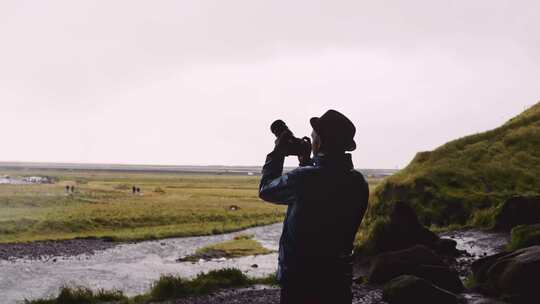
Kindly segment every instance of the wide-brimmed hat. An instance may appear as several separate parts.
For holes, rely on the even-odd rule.
[[[356,144],[354,140],[356,129],[354,125],[346,116],[335,110],[329,110],[320,117],[314,117],[310,119],[310,123],[314,130],[323,139],[323,143],[326,142],[337,148],[342,148],[346,151],[352,151],[356,149]]]

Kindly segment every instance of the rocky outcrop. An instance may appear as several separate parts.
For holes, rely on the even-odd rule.
[[[393,279],[402,275],[413,275],[425,279],[442,288],[455,292],[461,292],[464,288],[457,272],[445,265],[444,261],[431,250],[425,246],[418,245],[401,251],[389,252],[380,255],[375,258],[370,269],[368,278],[369,282],[377,284],[385,283]]]
[[[506,201],[495,218],[495,228],[499,230],[504,230],[508,231],[513,228],[519,225],[528,225],[540,223],[540,196],[515,196]]]
[[[437,235],[422,225],[419,221],[414,209],[404,202],[395,202],[390,213],[389,221],[378,224],[384,226],[375,228],[373,234],[367,242],[372,249],[372,254],[376,254],[385,252],[405,249],[417,245],[423,245],[430,248],[439,254],[449,256],[454,256],[460,253],[456,248],[456,242],[449,239],[442,239]]]
[[[533,246],[507,253],[502,253],[486,257],[478,260],[472,264],[472,271],[479,290],[489,295],[498,296],[504,296],[513,303],[534,303],[529,301],[531,299],[538,299],[538,293],[540,290],[540,282],[539,278],[540,272],[540,246]]]
[[[384,286],[383,293],[383,299],[391,304],[407,304],[411,303],[420,304],[453,304],[458,303],[459,298],[454,294],[438,287],[423,279],[414,276],[404,275],[394,279]]]

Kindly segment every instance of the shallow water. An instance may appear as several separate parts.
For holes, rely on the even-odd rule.
[[[253,234],[255,239],[268,249],[277,250],[282,223],[267,226],[252,228],[239,232],[221,235],[184,238],[177,238],[120,245],[91,255],[82,255],[71,257],[50,257],[40,260],[20,259],[13,261],[0,260],[0,304],[20,303],[25,297],[31,299],[56,295],[62,285],[78,285],[92,288],[119,289],[129,296],[143,293],[148,291],[152,282],[156,281],[162,274],[173,274],[185,277],[192,277],[201,272],[230,267],[239,268],[249,276],[258,277],[270,274],[277,270],[277,254],[244,257],[235,259],[193,262],[175,262],[179,258],[193,253],[196,249],[210,244],[232,239],[239,234]],[[441,236],[452,238],[458,242],[458,249],[469,251],[472,256],[462,257],[458,259],[469,259],[469,262],[485,255],[490,255],[501,251],[508,240],[508,235],[474,230],[446,232]],[[473,303],[484,298],[480,295],[466,292],[467,303]],[[380,297],[380,290],[375,290],[374,294]],[[379,303],[371,300],[364,303]],[[257,263],[257,268],[250,267]]]
[[[52,296],[56,295],[62,285],[78,285],[97,289],[101,288],[122,290],[126,295],[131,296],[147,292],[154,281],[164,274],[173,274],[185,277],[192,277],[199,273],[222,268],[233,267],[243,270],[248,276],[255,277],[264,276],[275,272],[277,267],[277,254],[244,257],[235,259],[193,262],[176,262],[177,258],[192,254],[198,248],[214,243],[232,239],[239,234],[253,234],[255,239],[268,249],[277,250],[279,237],[281,233],[282,223],[267,226],[252,228],[239,232],[221,235],[183,238],[177,238],[120,245],[97,253],[93,255],[82,255],[71,257],[50,257],[40,260],[19,259],[12,261],[0,261],[0,303],[4,304],[19,303],[25,298],[31,299]],[[257,264],[258,268],[253,268],[252,264]]]

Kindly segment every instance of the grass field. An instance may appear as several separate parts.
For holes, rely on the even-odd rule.
[[[45,175],[59,179],[55,184],[16,185],[0,185],[0,242],[12,242],[74,238],[79,237],[107,237],[117,240],[134,240],[223,233],[253,226],[273,223],[283,219],[284,207],[262,202],[258,197],[259,177],[249,176],[200,175],[164,173],[137,173],[86,171],[47,171],[18,171],[12,172],[0,171],[0,175],[22,176]],[[65,189],[65,185],[75,185],[75,194],[68,194]],[[131,189],[133,185],[141,188],[141,195],[133,195]],[[230,206],[235,206],[238,210],[231,210]]]
[[[260,177],[254,176],[214,175],[202,175],[171,173],[145,173],[73,170],[52,170],[12,171],[0,170],[0,175],[21,176],[48,176],[56,178],[57,182],[53,184],[15,185],[0,184],[0,243],[68,239],[80,237],[99,237],[122,241],[152,239],[170,237],[218,234],[281,221],[285,211],[285,207],[264,202],[259,199],[257,191]],[[132,185],[142,188],[140,195],[132,195]],[[67,194],[65,185],[75,185],[75,193]],[[375,186],[380,180],[370,180],[370,188]]]

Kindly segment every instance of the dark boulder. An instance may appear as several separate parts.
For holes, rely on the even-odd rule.
[[[387,221],[380,221],[374,225],[366,243],[369,248],[369,254],[374,254],[405,249],[417,245],[424,245],[436,250],[440,246],[444,251],[448,252],[453,250],[447,248],[453,244],[448,243],[436,245],[440,240],[439,236],[422,225],[419,221],[414,209],[404,202],[395,202]]]
[[[430,247],[438,254],[446,256],[456,256],[461,254],[462,252],[456,248],[457,244],[458,243],[454,240],[446,238],[440,238],[440,239],[431,245]]]
[[[404,275],[394,279],[384,286],[383,293],[383,299],[391,304],[409,304],[413,303],[418,304],[453,304],[458,303],[459,299],[457,295],[433,285],[424,279],[408,275]]]
[[[527,197],[521,196],[516,196],[507,200],[503,205],[498,213],[495,217],[495,229],[508,231],[514,227],[520,225],[528,225],[540,223],[540,196],[531,196]]]
[[[512,300],[511,303],[526,303],[526,299],[534,298],[538,299],[538,293],[540,290],[540,281],[538,277],[540,274],[540,246],[533,246],[514,251],[509,253],[502,253],[477,260],[472,265],[472,270],[479,289],[480,290],[490,295],[499,296],[503,295]]]
[[[446,266],[441,266],[421,265],[414,269],[411,274],[429,281],[435,285],[455,293],[460,293],[465,289],[457,271]]]
[[[427,280],[440,287],[456,292],[461,292],[464,288],[457,272],[445,265],[444,261],[431,250],[424,246],[418,245],[408,249],[381,254],[374,259],[370,269],[368,278],[369,282],[377,284],[385,283],[401,275],[413,275]]]
[[[373,261],[369,271],[368,280],[373,283],[379,284],[384,283],[398,276],[405,274],[409,274],[420,265],[445,266],[444,261],[431,250],[424,246],[419,245],[410,248],[398,251],[388,252],[378,255]]]

